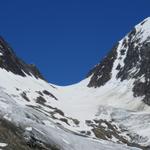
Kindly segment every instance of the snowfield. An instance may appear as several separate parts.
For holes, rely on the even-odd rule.
[[[28,91],[29,93],[28,97],[31,99],[36,96],[35,91],[45,89],[53,91],[58,97],[60,99],[60,103],[52,99],[54,98],[50,98],[46,101],[51,102],[51,103],[59,108],[63,104],[63,98],[66,99],[66,95],[61,97],[55,93],[59,93],[58,85],[55,90],[53,87],[44,81],[33,78],[28,77],[26,78],[18,76],[4,70],[0,69],[0,70],[6,72],[4,73],[4,78],[0,78],[3,82],[1,82],[0,97],[0,111],[1,117],[5,118],[5,119],[14,123],[18,126],[20,126],[25,130],[25,134],[27,138],[32,131],[41,141],[45,141],[53,145],[57,145],[60,148],[66,150],[79,150],[83,149],[96,150],[112,150],[110,149],[120,150],[120,148],[123,150],[131,149],[135,150],[138,148],[130,148],[124,145],[121,145],[106,141],[102,140],[98,140],[74,134],[72,131],[59,125],[52,121],[52,119],[48,117],[44,114],[30,107],[26,106],[27,105],[38,106],[34,101],[27,102],[22,98],[20,97],[18,91],[14,88],[18,87],[22,91]],[[78,118],[81,122],[87,118],[91,118],[95,115],[92,116],[93,111],[89,113],[89,110],[93,107],[87,106],[81,105],[83,104],[74,106],[74,109],[70,106],[75,103],[70,103],[61,107],[62,110],[63,108],[68,116],[67,112],[71,111],[70,116]],[[65,88],[60,88],[60,94],[61,96],[61,92],[67,94],[63,91],[67,91],[68,87],[63,87]],[[6,86],[4,79],[5,77],[7,79],[7,83],[11,82],[10,86]],[[82,123],[78,130],[83,129],[85,125]],[[29,85],[32,85],[32,90],[28,89]],[[83,115],[79,115],[78,111],[82,111]],[[68,95],[69,100],[71,95]],[[72,88],[74,92],[74,89],[76,86]],[[75,130],[72,126],[72,130]],[[83,93],[83,97],[85,96]],[[70,110],[69,105],[71,108]],[[4,85],[1,84],[4,83]],[[82,101],[85,102],[85,100]]]
[[[139,141],[135,141],[145,145],[149,144],[150,135],[148,135],[149,127],[142,124],[144,119],[148,125],[150,122],[149,116],[150,114],[148,110],[144,105],[139,113],[139,108],[141,105],[140,99],[134,98],[131,99],[132,93],[129,92],[131,91],[124,82],[125,87],[120,88],[118,85],[119,83],[116,84],[111,81],[105,86],[101,88],[89,88],[86,86],[89,80],[89,78],[77,84],[69,86],[63,87],[52,85],[47,83],[43,80],[28,76],[26,77],[22,77],[6,71],[0,68],[0,74],[1,76],[0,81],[1,85],[0,94],[0,113],[3,118],[14,123],[18,126],[20,126],[24,129],[27,136],[29,136],[32,131],[41,141],[43,140],[49,142],[53,145],[56,145],[60,148],[66,150],[81,150],[79,149],[99,150],[99,148],[109,150],[113,149],[117,150],[132,149],[139,149],[137,148],[133,148],[123,145],[115,144],[118,140],[113,137],[112,136],[112,140],[108,141],[97,139],[92,132],[90,136],[85,136],[80,133],[80,131],[91,131],[92,128],[85,123],[86,120],[101,119],[109,121],[114,119],[116,126],[122,126],[128,130],[120,134],[128,138],[127,134],[138,134],[146,140]],[[45,104],[52,107],[57,108],[63,111],[64,116],[58,113],[54,115],[57,119],[53,119],[49,113],[53,110],[48,107],[42,105],[36,102],[36,98],[39,96],[37,91],[43,91],[46,90],[50,92],[56,96],[58,100],[56,100],[52,97],[45,95],[43,96],[46,100]],[[28,101],[21,96],[21,92],[26,92],[26,96],[31,101]],[[79,123],[80,124],[76,125],[70,118],[78,119]],[[67,117],[69,125],[59,119]],[[133,106],[132,103],[137,105]],[[134,103],[131,101],[137,101]],[[147,117],[146,119],[143,117]]]

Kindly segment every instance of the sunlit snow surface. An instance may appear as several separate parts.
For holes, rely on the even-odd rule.
[[[147,108],[143,106],[141,109],[141,103],[139,99],[133,98],[129,88],[125,83],[121,84],[124,85],[121,89],[119,85],[115,84],[111,81],[104,87],[95,89],[86,87],[89,79],[87,79],[77,84],[70,86],[63,87],[55,86],[55,88],[49,84],[44,81],[40,80],[30,77],[22,77],[13,74],[2,69],[0,69],[0,74],[1,76],[0,81],[1,85],[0,94],[0,106],[1,116],[10,121],[20,126],[20,125],[28,132],[33,130],[37,132],[42,140],[58,145],[64,149],[69,150],[73,149],[74,150],[84,149],[95,150],[100,148],[103,149],[120,149],[132,149],[125,146],[120,145],[105,141],[93,139],[94,135],[91,135],[91,137],[84,137],[76,135],[72,132],[76,132],[84,130],[90,130],[90,128],[85,124],[85,120],[91,120],[96,118],[101,119],[107,120],[116,119],[116,125],[123,125],[130,130],[125,132],[137,133],[143,136],[148,136],[147,132],[150,128],[143,125],[143,117],[146,122],[150,124],[149,113],[144,111],[136,113],[136,110],[142,109],[143,110]],[[54,94],[58,99],[57,101],[50,97],[45,96],[48,105],[58,108],[64,112],[65,116],[77,119],[81,122],[76,126],[70,121],[70,126],[58,120],[54,120],[46,115],[45,116],[46,112],[41,113],[28,105],[37,106],[41,104],[37,104],[35,99],[38,95],[36,91],[42,91],[47,90]],[[30,102],[23,99],[19,94],[26,90]],[[62,124],[62,126],[55,124],[56,122]],[[49,108],[44,108],[48,111],[52,111]],[[150,142],[148,141],[144,141],[145,143]],[[130,111],[127,110],[134,110]]]
[[[112,149],[118,150],[131,149],[131,148],[124,145],[121,145],[106,141],[102,140],[94,139],[91,137],[86,137],[74,134],[74,132],[80,131],[84,129],[90,130],[90,127],[86,126],[85,121],[96,118],[109,119],[112,117],[112,112],[114,117],[119,118],[116,122],[116,124],[121,122],[119,122],[121,116],[117,115],[119,110],[112,109],[113,107],[109,108],[109,105],[112,104],[117,107],[127,108],[128,106],[132,109],[128,103],[132,100],[128,100],[130,94],[124,97],[124,104],[120,104],[123,102],[119,102],[118,97],[122,91],[118,91],[118,95],[115,94],[113,95],[114,92],[120,88],[114,89],[114,91],[109,92],[109,94],[105,91],[112,89],[113,83],[109,83],[112,85],[101,89],[103,90],[88,88],[87,89],[86,85],[89,79],[85,80],[78,84],[71,86],[63,87],[55,86],[55,88],[49,84],[44,81],[30,77],[22,77],[13,74],[2,69],[0,69],[0,81],[1,85],[0,92],[0,112],[1,116],[7,120],[12,122],[26,130],[26,133],[33,131],[38,137],[40,139],[52,144],[55,144],[65,150],[81,150],[79,149],[99,150],[99,148],[107,150]],[[80,122],[78,126],[74,126],[74,124],[66,125],[67,124],[57,125],[56,122],[62,123],[59,120],[54,120],[40,111],[28,106],[30,105],[34,106],[38,106],[41,104],[37,104],[35,100],[38,95],[36,91],[42,91],[47,90],[54,94],[58,99],[57,101],[50,97],[45,97],[47,104],[58,108],[64,112],[65,116],[73,118],[78,119]],[[23,99],[20,95],[21,91],[26,91],[30,102]],[[123,112],[122,116],[130,115],[131,114],[122,109],[120,110]],[[130,127],[129,121],[127,121],[127,126],[128,124],[130,130],[135,130]],[[138,131],[138,126],[134,129]],[[102,107],[105,111],[101,112]],[[107,104],[109,104],[108,107],[107,110]],[[131,123],[133,122],[131,117]],[[141,121],[138,118],[137,121]],[[144,135],[144,132],[140,133]],[[125,90],[129,90],[128,88]],[[137,115],[135,112],[135,116]],[[137,148],[132,148],[133,149]]]

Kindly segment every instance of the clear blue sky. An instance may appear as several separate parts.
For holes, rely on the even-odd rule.
[[[83,79],[91,68],[100,61],[101,58],[105,56],[112,46],[128,32],[131,30],[134,25],[150,15],[150,0],[85,0],[20,0],[0,0],[0,33],[11,45],[17,54],[19,56],[28,63],[35,63],[49,82],[61,85],[68,85],[79,81]]]

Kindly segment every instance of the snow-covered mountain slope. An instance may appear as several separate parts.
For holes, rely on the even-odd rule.
[[[91,87],[99,87],[103,85],[110,80],[115,81],[116,79],[122,81],[127,81],[132,80],[134,85],[132,89],[134,93],[134,97],[143,96],[143,100],[146,104],[150,104],[149,99],[150,90],[149,92],[150,78],[150,73],[149,69],[150,65],[150,18],[147,18],[142,22],[135,26],[134,29],[121,40],[118,43],[108,55],[108,56],[104,58],[104,60],[93,69],[91,71],[89,74],[90,77],[92,74],[92,78],[88,86]]]
[[[103,60],[91,70],[86,79],[76,84],[63,87],[47,83],[35,66],[27,64],[18,58],[16,56],[12,50],[2,38],[0,40],[0,123],[0,130],[2,134],[0,136],[0,142],[5,149],[42,149],[63,150],[123,150],[150,149],[150,125],[150,115],[149,96],[150,92],[149,88],[150,82],[149,70],[150,66],[150,46],[149,42],[150,32],[150,18],[146,18],[143,22],[139,24],[117,44]],[[10,133],[7,135],[4,131],[8,129]],[[20,143],[24,143],[22,148]],[[17,148],[17,145],[21,146]]]

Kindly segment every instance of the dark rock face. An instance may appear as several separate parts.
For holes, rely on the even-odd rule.
[[[111,51],[108,55],[108,56],[103,59],[100,64],[99,64],[93,69],[92,69],[88,75],[88,77],[91,76],[91,79],[88,85],[88,87],[98,87],[102,86],[108,81],[111,79],[112,68],[116,70],[117,72],[116,77],[115,75],[116,80],[120,80],[120,82],[127,80],[133,79],[134,80],[133,87],[133,95],[134,97],[143,96],[143,100],[146,104],[150,105],[150,32],[148,28],[147,27],[148,25],[145,26],[145,23],[150,24],[150,20],[147,21],[149,22],[145,21],[140,24],[131,31],[121,42],[121,47],[117,46],[111,50]],[[113,64],[116,60],[117,62],[117,66],[114,66],[117,68],[113,68]],[[122,60],[123,64],[122,66],[121,62]]]
[[[94,121],[89,120],[89,122],[87,119],[86,124],[91,127],[92,127],[92,130],[96,137],[100,139],[106,140],[110,139],[111,141],[112,137],[115,137],[118,141],[118,143],[123,143],[129,145],[127,146],[136,147],[144,150],[148,150],[149,148],[149,146],[141,146],[140,144],[133,142],[135,141],[130,141],[130,142],[124,137],[120,134],[123,130],[124,129],[118,128],[118,127],[114,125],[112,121],[109,122],[105,120],[99,119],[101,120],[92,120]],[[131,136],[132,135],[127,135],[132,139],[136,138]],[[136,136],[138,136],[137,134]]]
[[[150,45],[148,41],[150,39],[148,39],[143,43],[139,45],[137,44],[136,48],[134,45],[136,41],[132,40],[132,37],[136,35],[136,30],[133,34],[132,31],[129,35],[127,56],[124,61],[124,67],[120,68],[119,72],[118,72],[117,76],[118,80],[120,77],[121,81],[129,79],[135,79],[133,90],[134,94],[135,97],[140,96],[144,96],[144,97],[143,101],[147,104],[150,105],[150,67]],[[144,81],[141,81],[140,78],[144,78]],[[132,70],[134,69],[135,71]]]
[[[10,71],[15,74],[20,75],[24,77],[27,75],[25,74],[29,75],[33,75],[34,77],[44,79],[40,72],[39,71],[36,67],[35,65],[29,65],[27,64],[23,61],[17,57],[16,56],[12,49],[8,44],[8,42],[7,44],[1,36],[0,39],[0,54],[1,52],[0,59],[0,67],[6,69],[8,71]]]
[[[46,90],[43,91],[44,94],[49,96],[55,99],[56,100],[58,100],[53,94]]]
[[[87,77],[91,76],[93,73],[93,75],[88,85],[90,87],[99,87],[103,85],[108,81],[111,79],[111,69],[112,71],[113,64],[116,58],[117,54],[116,50],[118,46],[118,43],[110,52],[101,62],[90,71]]]
[[[21,95],[26,101],[30,102],[29,98],[27,96],[26,92],[22,92],[24,93],[21,93]]]
[[[34,136],[30,135],[29,136],[27,140],[24,136],[24,130],[20,129],[22,128],[17,127],[12,123],[6,120],[2,119],[0,119],[0,141],[7,144],[7,146],[2,149],[7,150],[60,150],[54,145],[48,145],[37,139]]]
[[[37,96],[36,102],[42,105],[45,105],[43,104],[47,101],[41,96],[39,96],[38,98]]]

